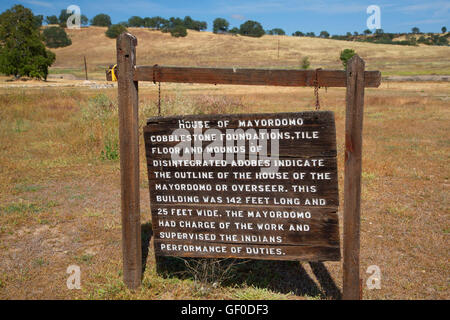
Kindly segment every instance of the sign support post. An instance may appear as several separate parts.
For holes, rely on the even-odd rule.
[[[136,64],[136,51],[137,39],[129,33],[122,33],[117,40],[118,84],[119,120],[120,154],[121,186],[122,239],[123,267],[124,283],[131,289],[136,289],[141,285],[142,269],[141,231],[140,212],[139,167],[139,133],[138,110],[138,82],[133,80],[134,69]]]
[[[364,94],[364,76],[365,62],[358,56],[356,55],[348,61],[347,68],[346,118],[345,137],[345,167],[344,190],[344,215],[343,262],[343,299],[350,300],[360,299],[360,207],[361,185],[362,157],[362,138],[363,116]]]

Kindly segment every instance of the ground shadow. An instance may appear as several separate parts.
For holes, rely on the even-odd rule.
[[[142,224],[141,227],[141,238],[142,258],[142,274],[144,274],[146,267],[149,250],[151,239],[153,235],[152,226],[152,222],[147,222],[149,223]]]
[[[222,284],[224,286],[238,286],[244,284],[261,288],[266,288],[276,292],[287,294],[290,293],[301,296],[319,297],[323,299],[341,299],[341,293],[324,264],[320,262],[309,263],[312,271],[317,280],[312,279],[304,267],[306,264],[293,261],[242,260],[226,259],[221,262],[224,268],[233,263],[232,272],[228,272],[229,276]],[[164,277],[192,278],[192,274],[188,269],[185,262],[196,258],[190,258],[156,257],[156,265],[158,274]]]
[[[326,267],[322,262],[309,262],[310,266],[316,278],[319,282],[326,297],[334,299],[341,300],[342,296],[341,290],[337,286]]]

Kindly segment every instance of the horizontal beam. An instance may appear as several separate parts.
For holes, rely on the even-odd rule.
[[[314,86],[316,78],[316,70],[291,70],[269,69],[249,69],[227,68],[204,68],[182,67],[154,66],[136,66],[134,74],[134,81],[149,81],[162,82],[185,83],[226,84],[239,85],[287,86],[297,87],[300,86]],[[347,87],[346,72],[343,70],[318,70],[317,75],[318,85],[322,87]],[[365,71],[365,87],[378,87],[381,82],[381,73],[378,71]]]

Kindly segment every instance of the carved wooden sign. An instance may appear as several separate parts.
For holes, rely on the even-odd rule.
[[[252,259],[319,261],[340,260],[339,231],[337,209],[339,204],[337,171],[335,122],[333,112],[317,111],[298,113],[216,115],[205,115],[158,117],[148,119],[144,132],[148,169],[150,198],[155,250],[156,255],[192,257],[225,257]]]

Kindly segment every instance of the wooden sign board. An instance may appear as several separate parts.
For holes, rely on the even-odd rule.
[[[156,255],[173,256],[313,261],[340,261],[339,228],[337,209],[339,204],[336,151],[336,138],[334,114],[328,111],[295,113],[175,116],[150,118],[144,128],[155,251]]]

